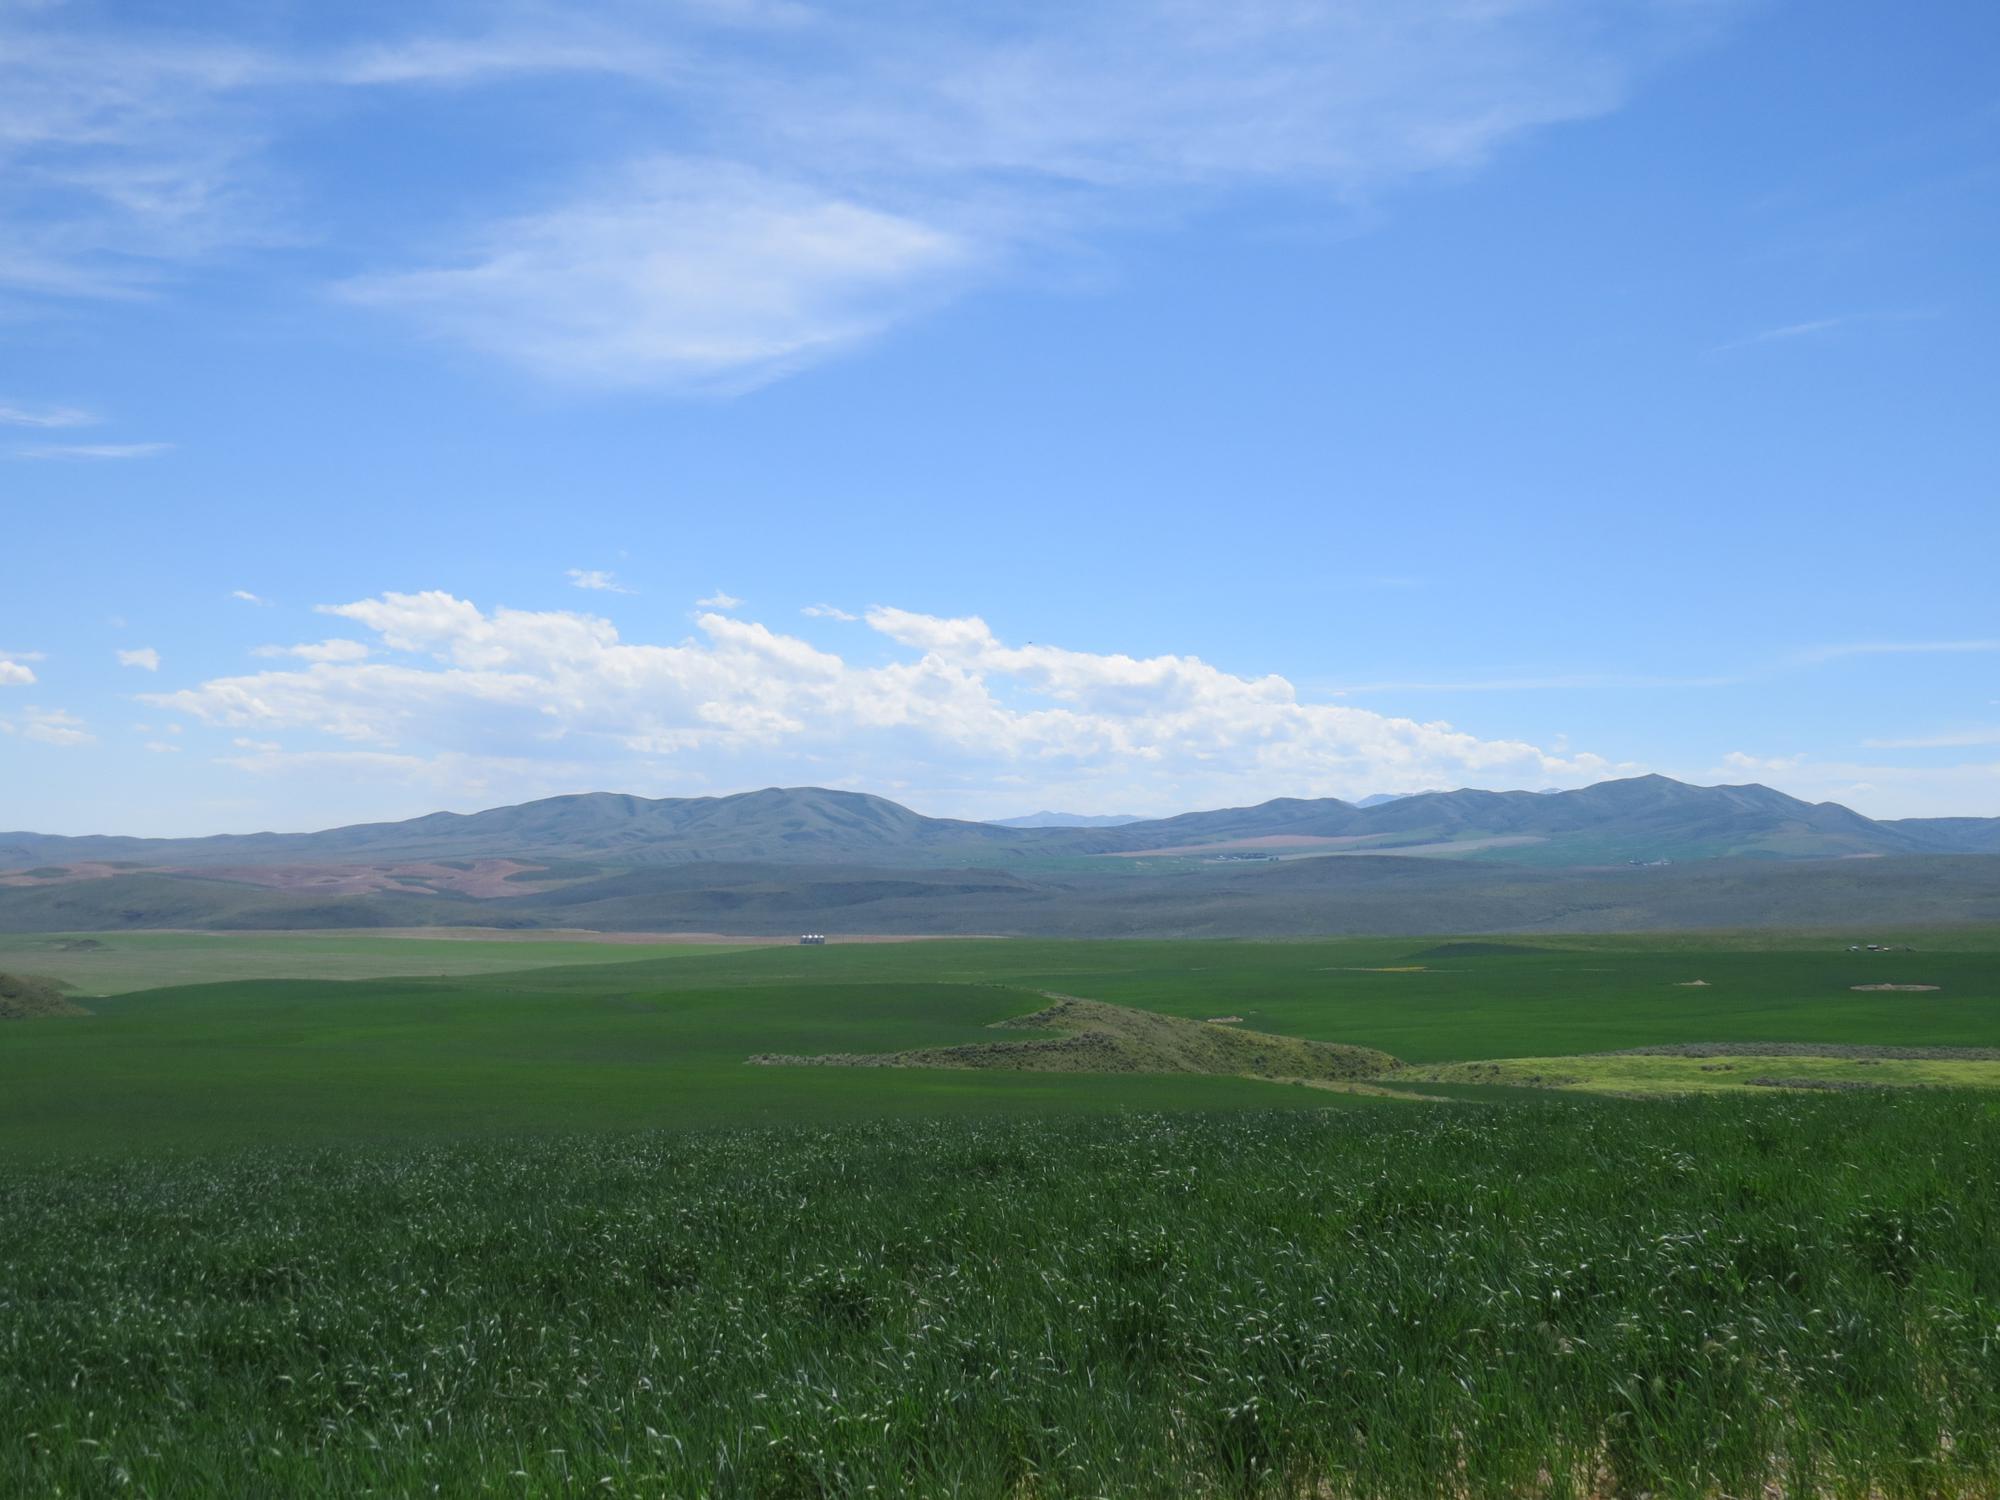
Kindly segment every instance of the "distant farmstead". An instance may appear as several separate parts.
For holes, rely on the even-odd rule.
[[[818,946],[826,944],[827,940],[825,934],[809,933],[800,936],[798,944],[808,946]]]

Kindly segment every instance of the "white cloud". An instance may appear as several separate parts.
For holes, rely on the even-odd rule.
[[[173,444],[157,442],[138,443],[38,445],[14,450],[14,456],[19,459],[40,460],[126,461],[152,457],[171,451]]]
[[[828,619],[845,622],[855,622],[859,617],[852,613],[834,606],[822,603],[809,605],[802,607],[800,613],[807,617]]]
[[[2000,639],[1961,639],[1906,642],[1868,642],[1827,645],[1810,648],[1800,653],[1800,661],[1816,663],[1860,656],[1918,654],[1959,654],[2000,652]]]
[[[12,717],[0,720],[0,731],[40,743],[60,747],[75,747],[95,744],[95,739],[80,718],[63,709],[47,709],[31,706]]]
[[[65,428],[92,424],[98,420],[94,415],[81,409],[62,407],[32,408],[0,402],[0,426],[14,426],[44,429]]]
[[[363,642],[342,638],[333,638],[315,643],[303,643],[290,646],[266,645],[256,648],[252,654],[266,658],[289,657],[315,663],[339,663],[360,661],[371,655],[371,648]]]
[[[144,647],[132,649],[121,649],[116,652],[117,661],[123,666],[140,669],[150,672],[157,672],[161,663],[160,655],[155,648]]]
[[[938,275],[965,267],[973,252],[946,229],[811,187],[726,163],[660,159],[637,165],[587,196],[495,226],[454,265],[356,278],[341,289],[354,302],[403,312],[434,335],[515,361],[542,375],[590,384],[741,390],[872,336],[911,308]]]
[[[1829,332],[1839,327],[1848,320],[1842,317],[1806,321],[1772,328],[1717,346],[1714,352],[1719,353],[1776,342],[1783,342]]]
[[[229,598],[261,607],[270,607],[271,601],[247,590],[237,589],[231,591]]]
[[[0,686],[23,686],[35,684],[37,677],[33,670],[22,662],[6,657],[0,657]]]
[[[165,741],[155,740],[146,742],[143,747],[145,751],[152,753],[163,754],[180,753],[181,746]]]
[[[696,601],[698,607],[727,611],[736,609],[743,604],[745,600],[718,589],[714,594]]]
[[[1116,0],[1100,7],[1040,7],[1001,31],[935,8],[914,25],[908,12],[880,5],[796,10],[814,45],[783,62],[679,31],[672,54],[647,67],[644,28],[598,65],[665,86],[694,122],[701,156],[643,159],[588,190],[495,223],[453,263],[385,272],[348,283],[349,297],[402,311],[431,333],[557,378],[618,385],[743,389],[859,343],[1011,262],[1125,217],[1198,209],[1219,189],[1281,182],[1318,188],[1338,203],[1408,176],[1474,167],[1521,133],[1616,108],[1636,68],[1698,25],[1682,7],[1639,5],[1611,23],[1590,3],[1463,5],[1453,0],[1407,0],[1371,5],[1248,5],[1221,10],[1164,0]],[[425,77],[471,77],[512,47],[464,40],[435,46],[413,68]],[[568,50],[581,66],[602,42],[595,37]]]
[[[1924,749],[1981,747],[2000,744],[2000,726],[1926,736],[1899,738],[1871,738],[1863,741],[1863,747],[1877,749]]]
[[[363,18],[309,39],[280,16],[249,46],[221,28],[94,27],[65,5],[0,9],[0,210],[13,232],[0,252],[0,283],[56,295],[145,296],[182,268],[302,239],[300,225],[340,223],[342,205],[313,199],[340,184],[279,175],[288,131],[327,135],[364,110],[370,125],[416,91],[491,87],[532,74],[551,81],[513,112],[522,136],[541,129],[537,108],[565,112],[558,136],[578,162],[537,151],[537,173],[471,174],[410,199],[450,207],[409,217],[405,250],[369,245],[380,271],[345,282],[347,296],[397,311],[435,336],[558,378],[600,384],[735,390],[851,347],[997,270],[1122,225],[1202,211],[1235,187],[1302,186],[1336,208],[1411,176],[1473,169],[1525,133],[1616,109],[1639,72],[1714,29],[1738,1],[1362,0],[1205,6],[1170,0],[1012,8],[1002,25],[981,8],[734,0],[693,6],[476,7],[456,29],[416,33]],[[489,180],[544,184],[509,203],[478,196]]]
[[[566,575],[574,587],[585,590],[628,594],[635,591],[618,581],[612,571],[604,570],[571,568],[567,570]]]
[[[591,20],[580,12],[569,19],[570,33],[498,33],[475,37],[421,37],[363,47],[337,60],[330,71],[335,82],[361,86],[417,85],[458,87],[521,74],[570,72],[657,78],[673,70],[673,56],[661,48],[637,43],[633,38],[599,29],[585,30]]]
[[[1282,795],[1355,794],[1378,785],[1582,784],[1631,767],[1335,704],[1304,701],[1283,677],[1245,678],[1184,655],[1144,658],[1005,644],[978,618],[943,618],[883,607],[868,612],[870,628],[903,650],[888,665],[857,665],[799,639],[712,610],[697,617],[698,636],[674,644],[628,643],[608,620],[577,612],[494,610],[438,592],[386,595],[327,608],[417,661],[326,662],[213,680],[144,701],[250,736],[302,731],[330,737],[380,771],[450,755],[505,780],[544,775],[557,764],[574,784],[629,785],[670,776],[695,785],[830,781],[906,790],[929,805],[985,812],[1021,778],[1053,791],[1161,810]],[[257,751],[272,768],[302,751]]]
[[[1779,774],[1795,771],[1806,761],[1803,754],[1761,757],[1739,751],[1732,751],[1723,756],[1721,766],[1723,773],[1746,773]]]

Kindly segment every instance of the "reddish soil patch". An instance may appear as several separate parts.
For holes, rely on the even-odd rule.
[[[135,868],[122,868],[112,865],[93,862],[86,862],[59,866],[36,866],[36,871],[45,868],[60,870],[56,875],[42,875],[26,870],[0,871],[0,886],[17,887],[28,887],[70,883],[111,877],[121,874],[142,872]]]

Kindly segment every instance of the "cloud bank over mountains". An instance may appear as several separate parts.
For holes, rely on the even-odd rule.
[[[673,644],[627,641],[608,619],[577,611],[488,608],[439,590],[321,607],[370,639],[293,646],[285,666],[144,696],[142,701],[239,735],[237,765],[260,771],[332,767],[509,793],[562,784],[726,791],[761,783],[850,785],[922,796],[930,806],[977,816],[997,810],[1024,786],[1085,798],[1103,794],[1162,811],[1291,795],[1357,795],[1384,785],[1582,785],[1629,769],[1588,753],[1564,753],[1302,696],[1283,676],[1240,677],[1191,656],[1136,657],[1003,642],[979,617],[938,617],[880,605],[862,617],[876,644],[892,644],[897,659],[866,665],[755,621],[708,610],[696,615],[697,634]]]

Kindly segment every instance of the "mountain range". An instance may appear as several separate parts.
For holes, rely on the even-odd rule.
[[[609,792],[561,796],[470,814],[436,813],[400,822],[352,825],[313,833],[266,833],[174,839],[0,833],[0,869],[121,861],[186,866],[492,859],[589,861],[623,867],[720,860],[804,864],[1012,866],[1061,858],[1164,857],[1195,860],[1255,854],[1273,858],[1390,853],[1456,856],[1549,866],[1581,866],[1731,857],[1806,859],[1866,855],[2000,852],[2000,818],[1870,819],[1836,803],[1809,803],[1761,785],[1699,787],[1651,774],[1557,793],[1463,790],[1414,794],[1364,807],[1336,799],[1281,798],[1250,806],[1099,826],[1017,826],[928,817],[877,795],[820,788],[773,788],[721,797],[653,799]]]
[[[1361,806],[1334,799],[1292,799],[1105,826],[1011,826],[927,817],[879,796],[818,788],[771,789],[715,798],[655,799],[603,792],[307,833],[176,839],[0,833],[0,931],[83,932],[129,928],[522,927],[766,934],[801,931],[1111,936],[1630,930],[1725,926],[1842,927],[2000,921],[2000,818],[1872,820],[1834,803],[1808,803],[1760,785],[1699,787],[1651,775],[1564,792],[1428,791]]]

